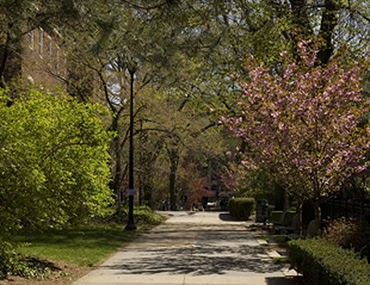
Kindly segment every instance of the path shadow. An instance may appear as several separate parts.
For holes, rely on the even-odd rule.
[[[241,222],[241,221],[233,217],[228,213],[220,213],[219,215],[219,219],[223,221],[234,222]]]
[[[102,266],[107,269],[116,270],[118,274],[138,274],[142,275],[157,274],[188,274],[197,275],[224,274],[228,271],[264,273],[271,272],[275,272],[281,269],[279,265],[274,264],[272,260],[267,256],[262,248],[258,247],[245,245],[233,246],[221,246],[209,244],[176,248],[165,248],[149,249],[136,252],[132,252],[134,257],[119,264]]]
[[[254,237],[246,234],[246,230],[237,230],[223,229],[219,230],[209,229],[203,227],[202,230],[191,229],[185,230],[160,230],[143,235],[135,241],[138,244],[144,244],[149,242],[154,245],[163,245],[163,243],[170,245],[180,244],[185,242],[192,243],[195,239],[199,242],[206,243],[219,244],[222,242],[229,242],[244,243],[250,241],[254,241]]]
[[[266,284],[269,285],[290,285],[294,284],[290,278],[280,277],[267,277],[266,280]]]
[[[98,267],[104,271],[108,270],[117,275],[127,274],[136,275],[185,275],[200,276],[216,274],[220,275],[238,272],[268,273],[280,272],[282,264],[276,264],[266,253],[264,248],[260,247],[243,223],[234,219],[226,212],[215,214],[211,221],[216,217],[224,221],[239,222],[239,224],[233,223],[180,223],[173,223],[169,222],[157,227],[137,240],[132,247],[122,249],[123,255]],[[280,285],[277,279],[269,278],[267,285]]]

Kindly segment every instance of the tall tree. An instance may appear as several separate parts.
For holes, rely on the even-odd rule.
[[[308,200],[312,202],[315,210],[315,219],[318,226],[321,217],[320,206],[322,199],[338,190],[349,177],[366,169],[369,165],[366,155],[370,140],[370,129],[365,118],[369,107],[369,98],[364,96],[361,87],[361,74],[363,70],[360,63],[354,62],[349,65],[344,65],[338,60],[332,61],[325,67],[314,65],[319,52],[307,48],[307,43],[300,42],[298,46],[299,60],[289,59],[284,64],[280,73],[259,64],[252,58],[246,62],[246,67],[249,72],[249,79],[241,83],[245,96],[239,102],[240,114],[234,117],[222,118],[224,122],[236,136],[245,140],[245,148],[241,150],[243,154],[243,163],[246,167],[266,170],[295,195],[299,203]]]
[[[196,54],[205,52],[205,43],[198,43],[202,39],[206,40],[207,31],[201,32],[196,31],[201,21],[206,27],[206,22],[204,18],[206,6],[201,5],[193,6],[189,2],[163,1],[157,5],[132,1],[128,1],[120,4],[112,4],[107,16],[111,21],[111,30],[102,35],[95,38],[88,34],[76,39],[72,46],[72,51],[71,60],[94,72],[96,77],[101,83],[103,93],[96,93],[88,100],[97,100],[107,104],[111,112],[111,130],[115,131],[117,135],[112,141],[113,173],[113,186],[117,193],[124,191],[125,160],[123,156],[127,139],[127,101],[130,88],[130,67],[135,66],[134,83],[134,95],[137,99],[143,94],[150,96],[158,90],[165,92],[170,88],[181,86],[186,86],[189,77],[195,80],[197,65],[194,59]],[[143,107],[138,106],[137,114]],[[141,121],[146,122],[146,118],[141,117]],[[173,17],[177,17],[178,21],[173,21]],[[189,13],[184,13],[182,9]]]

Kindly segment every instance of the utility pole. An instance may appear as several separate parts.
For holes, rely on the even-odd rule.
[[[133,212],[134,208],[134,198],[135,194],[134,183],[134,146],[133,142],[134,128],[134,117],[133,113],[134,107],[134,84],[136,69],[136,63],[132,62],[134,63],[128,65],[128,71],[130,75],[130,114],[129,119],[130,117],[129,134],[129,203],[128,222],[124,230],[136,230],[136,226],[134,222],[134,216]]]
[[[140,169],[138,178],[139,182],[139,206],[142,206],[143,200],[143,168],[142,170],[143,163],[143,159],[142,155],[143,149],[143,121],[144,120],[140,119],[140,146],[139,157]]]

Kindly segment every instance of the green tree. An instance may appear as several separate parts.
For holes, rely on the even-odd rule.
[[[142,110],[138,114],[138,120],[142,121],[141,131],[144,133],[145,139],[139,148],[144,150],[149,157],[155,159],[147,161],[144,156],[144,167],[149,166],[143,175],[147,177],[152,177],[160,182],[161,180],[156,173],[164,173],[167,177],[166,186],[161,188],[163,193],[162,199],[168,197],[171,208],[175,209],[181,197],[180,193],[180,188],[185,189],[183,180],[181,183],[182,187],[179,187],[179,179],[182,180],[185,173],[195,170],[194,177],[206,177],[205,184],[209,183],[210,178],[207,170],[211,160],[216,161],[217,156],[222,156],[224,152],[224,146],[219,134],[220,129],[208,119],[208,113],[203,110],[203,105],[199,105],[197,100],[193,100],[193,98],[187,98],[184,93],[180,90],[174,88],[169,92],[162,92],[158,91],[150,96],[139,96],[139,106],[142,106]],[[151,185],[155,188],[155,182]]]
[[[140,1],[131,1],[112,6],[108,17],[112,19],[111,30],[104,35],[96,37],[86,34],[76,38],[75,43],[71,43],[73,53],[69,58],[74,62],[92,71],[101,84],[103,92],[94,94],[89,100],[98,100],[104,102],[108,107],[111,113],[111,122],[110,129],[116,133],[111,145],[113,186],[117,194],[118,201],[122,200],[123,193],[127,188],[124,183],[125,179],[127,162],[124,156],[128,133],[128,102],[129,94],[133,85],[135,98],[143,96],[151,96],[159,90],[164,93],[171,87],[180,85],[185,86],[187,78],[197,76],[193,69],[195,63],[189,61],[189,57],[185,53],[190,47],[195,48],[195,43],[200,36],[190,27],[194,21],[201,21],[201,16],[193,12],[190,16],[180,10],[193,11],[187,4],[161,2],[149,7]],[[139,103],[135,113],[139,113],[142,108]],[[155,149],[164,147],[162,141]],[[146,119],[141,116],[140,119],[145,125]],[[136,131],[138,131],[138,122],[136,118]],[[172,21],[176,15],[178,21]],[[148,182],[152,179],[142,178]],[[159,153],[155,150],[152,154]],[[136,103],[141,101],[135,99]]]
[[[97,105],[79,104],[65,95],[54,95],[34,90],[27,91],[9,107],[5,106],[9,93],[1,89],[0,115],[2,123],[0,127],[0,186],[0,215],[2,232],[11,232],[23,227],[38,228],[51,227],[84,220],[92,215],[104,214],[106,207],[110,202],[111,193],[107,185],[109,180],[108,153],[108,144],[109,138],[99,117],[105,111]]]

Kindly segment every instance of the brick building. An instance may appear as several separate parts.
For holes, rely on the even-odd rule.
[[[54,91],[60,90],[68,92],[71,96],[76,98],[81,101],[99,101],[98,95],[101,91],[101,86],[100,81],[96,74],[83,63],[76,60],[73,56],[67,55],[65,47],[61,47],[62,38],[57,31],[47,32],[41,28],[36,28],[23,36],[21,40],[16,39],[12,43],[4,45],[0,45],[0,65],[1,74],[0,87],[11,86],[10,83],[20,79],[27,83],[34,84],[47,90]],[[5,68],[1,68],[2,63]]]
[[[27,33],[22,42],[20,67],[19,69],[22,79],[29,81],[32,83],[38,84],[47,89],[52,90],[60,88],[65,91],[66,89],[65,79],[67,75],[66,61],[66,56],[62,49],[58,44],[56,40],[57,36],[52,37],[40,27]]]
[[[66,68],[66,56],[62,49],[59,45],[57,40],[58,38],[57,33],[52,37],[41,28],[37,28],[24,35],[20,40],[16,40],[6,45],[0,46],[0,59],[3,65],[1,84],[6,86],[15,80],[23,79],[23,81],[35,84],[49,90],[54,90],[59,89],[66,90],[65,80],[67,75]]]

